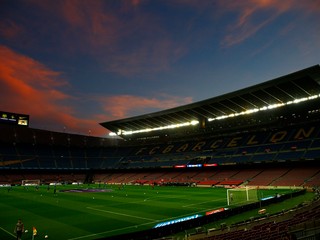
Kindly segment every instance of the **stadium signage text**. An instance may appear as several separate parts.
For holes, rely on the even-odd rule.
[[[172,167],[177,168],[186,168],[186,167],[190,168],[197,167],[195,168],[204,167],[215,167],[219,165],[217,163],[213,163],[211,164],[191,164],[175,165]]]
[[[270,135],[266,132],[251,135],[245,134],[232,137],[224,137],[206,140],[201,141],[197,142],[190,142],[182,144],[178,144],[160,145],[140,148],[134,155],[152,155],[157,154],[180,153],[186,152],[209,151],[213,151],[220,148],[230,148],[242,146],[252,146],[260,144],[271,144],[279,143],[283,141],[294,140],[298,140],[310,138],[316,131],[314,126],[310,126],[312,127],[298,128],[293,131],[285,130],[280,131],[276,131]]]

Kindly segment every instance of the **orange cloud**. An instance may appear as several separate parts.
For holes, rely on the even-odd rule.
[[[72,88],[67,81],[62,78],[60,72],[53,71],[37,61],[33,59],[18,53],[5,46],[0,45],[0,82],[1,86],[0,93],[2,101],[1,102],[0,110],[11,112],[16,112],[30,115],[31,127],[56,131],[61,131],[65,130],[70,133],[89,134],[89,130],[92,136],[102,136],[108,132],[97,123],[118,119],[140,114],[171,108],[193,102],[191,97],[184,98],[165,96],[161,96],[158,98],[149,98],[127,95],[104,97],[96,97],[84,96],[80,98],[65,93],[67,89]],[[101,103],[101,114],[86,115],[83,108],[77,113],[76,106],[71,105],[73,101],[79,103],[82,99],[91,100],[93,104]],[[76,117],[79,114],[84,117]]]
[[[71,101],[74,97],[63,92],[58,88],[65,87],[70,87],[67,82],[61,78],[61,73],[53,71],[35,60],[15,52],[0,44],[0,82],[2,86],[0,90],[1,98],[1,110],[5,111],[22,113],[30,115],[31,127],[42,128],[59,131],[66,127],[70,132],[87,133],[90,128],[93,134],[100,134],[103,130],[96,121],[89,119],[82,119],[75,117],[75,111],[72,106],[66,104],[66,100]]]
[[[105,112],[112,116],[115,119],[106,119],[103,121],[119,119],[129,117],[129,113],[145,113],[148,108],[150,113],[151,112],[167,109],[191,103],[193,98],[188,97],[182,98],[174,97],[170,97],[166,96],[164,100],[159,99],[155,98],[150,98],[128,95],[121,95],[117,96],[112,96],[100,99],[102,104],[103,104],[103,108]]]

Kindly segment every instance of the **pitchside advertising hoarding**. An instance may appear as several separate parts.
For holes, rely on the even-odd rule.
[[[205,215],[200,214],[197,214],[193,215],[181,218],[175,219],[169,221],[163,222],[156,224],[153,228],[163,227],[165,226],[174,224],[190,220],[198,218],[203,216]],[[205,216],[210,215],[225,211],[226,210],[228,210],[228,208],[219,208],[214,210],[208,211],[204,214],[207,215]]]
[[[6,112],[0,111],[0,123],[9,124],[11,125],[22,126],[28,127],[29,125],[29,115],[22,114],[16,113]]]
[[[172,167],[177,168],[194,168],[209,167],[217,167],[218,165],[217,163],[214,163],[210,164],[189,164],[175,165]]]
[[[201,217],[204,215],[197,214],[195,215],[189,216],[177,219],[176,219],[169,221],[159,223],[152,228],[164,227],[165,226],[174,224],[186,221],[197,218]]]

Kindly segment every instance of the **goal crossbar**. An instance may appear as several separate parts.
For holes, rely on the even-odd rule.
[[[24,179],[26,180],[22,180],[22,186],[39,186],[41,182],[39,179]]]

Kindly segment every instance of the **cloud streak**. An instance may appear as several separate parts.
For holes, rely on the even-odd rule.
[[[171,34],[164,27],[159,19],[161,16],[155,16],[141,9],[140,6],[143,5],[143,1],[134,0],[130,1],[119,1],[115,4],[111,4],[107,1],[95,0],[97,1],[75,0],[67,1],[34,1],[33,3],[49,14],[59,16],[59,21],[63,22],[63,28],[55,30],[62,32],[60,41],[64,46],[65,51],[71,54],[88,54],[99,62],[100,66],[104,71],[123,76],[133,76],[168,71],[173,63],[185,55],[187,51],[186,47],[170,36]]]
[[[155,98],[150,98],[138,96],[126,95],[120,95],[118,96],[113,96],[102,98],[100,100],[103,106],[104,112],[114,117],[116,119],[108,119],[111,120],[120,119],[122,118],[131,117],[133,113],[138,114],[142,114],[148,112],[152,112],[171,108],[191,103],[193,98],[188,97],[182,98],[169,96],[165,96],[163,99]]]
[[[298,11],[302,14],[316,13],[320,13],[320,5],[315,1],[307,1],[285,0],[281,1],[273,0],[244,0],[242,1],[219,1],[220,9],[226,14],[231,13],[235,14],[235,21],[227,27],[226,34],[222,41],[222,45],[225,47],[230,47],[239,44],[253,36],[262,29],[267,26],[284,13],[291,11]]]

